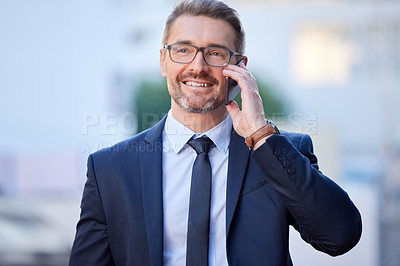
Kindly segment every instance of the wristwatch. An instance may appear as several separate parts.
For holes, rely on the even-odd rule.
[[[257,130],[249,136],[245,138],[245,142],[249,149],[252,149],[256,143],[260,141],[262,138],[267,137],[273,134],[280,134],[280,133],[277,127],[271,120],[267,120],[267,124]]]

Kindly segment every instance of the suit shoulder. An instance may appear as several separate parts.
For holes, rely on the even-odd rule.
[[[318,162],[317,158],[314,153],[314,149],[312,140],[310,136],[306,134],[291,132],[281,131],[281,134],[287,138],[300,153],[307,157],[317,170],[319,169]]]
[[[311,142],[311,139],[309,135],[295,132],[281,131],[281,135],[286,136],[291,143],[296,147],[298,147],[304,142]]]

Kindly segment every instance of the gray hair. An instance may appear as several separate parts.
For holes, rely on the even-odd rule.
[[[236,51],[243,54],[245,50],[245,33],[238,14],[236,10],[230,7],[224,3],[220,1],[216,0],[184,0],[177,4],[174,9],[167,19],[165,25],[162,41],[163,46],[167,44],[167,41],[170,35],[171,28],[173,24],[177,18],[183,15],[198,16],[206,16],[215,19],[224,21],[231,25],[234,30],[235,34],[235,38],[234,40],[236,48]]]

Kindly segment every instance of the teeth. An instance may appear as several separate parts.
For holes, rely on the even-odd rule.
[[[191,81],[184,83],[189,86],[198,87],[206,87],[210,86],[206,83],[205,83],[189,82]]]

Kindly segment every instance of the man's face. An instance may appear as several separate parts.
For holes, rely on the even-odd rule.
[[[167,78],[168,88],[170,94],[172,98],[172,108],[179,108],[187,112],[196,113],[207,113],[214,110],[223,104],[224,100],[224,92],[225,78],[222,74],[223,67],[215,67],[207,65],[203,58],[202,52],[198,52],[194,60],[188,64],[182,64],[171,61],[167,49],[162,49],[160,53],[160,65],[162,76]],[[227,22],[210,18],[205,16],[181,16],[176,20],[171,29],[167,44],[180,43],[185,43],[200,47],[216,46],[228,48],[233,51],[235,50],[234,41],[234,30]]]

